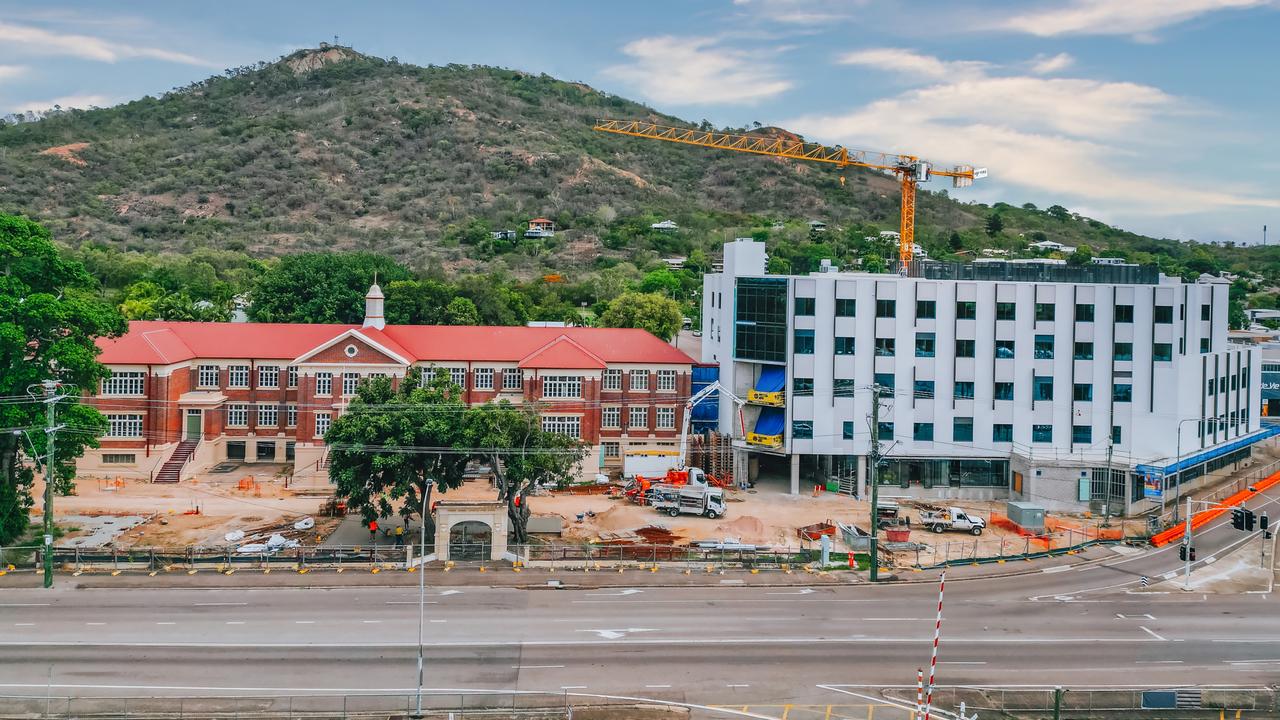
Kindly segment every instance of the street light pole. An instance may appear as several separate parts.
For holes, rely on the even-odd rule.
[[[1182,472],[1181,463],[1182,458],[1181,447],[1181,428],[1185,423],[1195,421],[1204,422],[1206,418],[1186,418],[1179,421],[1176,430],[1176,456],[1174,478],[1175,476],[1175,500],[1173,504],[1174,520],[1175,525],[1179,520],[1179,509],[1182,498],[1181,489],[1181,476]]]
[[[1185,522],[1184,535],[1185,550],[1184,571],[1184,590],[1190,590],[1189,578],[1191,565],[1192,535],[1192,499],[1188,496]]]
[[[426,524],[429,500],[434,483],[429,483],[423,496],[420,514],[420,540],[417,572],[419,576],[419,613],[417,651],[417,682],[416,709],[413,718],[422,718],[422,696],[424,680],[424,653],[423,644],[425,605],[425,571],[424,564],[425,552]]]
[[[870,560],[869,579],[872,583],[879,581],[878,540],[878,476],[877,467],[880,459],[879,444],[879,411],[882,387],[878,384],[873,384],[871,388],[872,400],[870,435],[871,435],[868,476],[871,484],[869,560]]]

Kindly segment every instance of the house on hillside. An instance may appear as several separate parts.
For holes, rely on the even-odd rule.
[[[555,233],[555,225],[553,221],[545,218],[536,218],[529,221],[528,228],[524,233],[524,237],[529,238],[547,238],[554,237]]]
[[[517,236],[517,232],[514,230],[509,230],[490,231],[491,238],[495,240],[512,241],[516,240]]]
[[[662,262],[666,265],[667,268],[673,271],[683,269],[687,258],[683,256],[662,258]]]
[[[651,229],[661,232],[665,232],[668,233],[677,231],[679,229],[678,224],[671,220],[665,220],[651,224]]]
[[[1046,240],[1034,243],[1031,243],[1028,247],[1029,250],[1048,252],[1060,252],[1066,254],[1071,254],[1076,252],[1076,247],[1067,245],[1049,240]]]
[[[819,234],[827,232],[827,224],[824,222],[816,220],[811,220],[808,224],[810,234]]]

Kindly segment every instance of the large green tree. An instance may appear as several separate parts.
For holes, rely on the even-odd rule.
[[[638,328],[646,330],[658,337],[668,341],[675,336],[681,326],[683,317],[678,303],[659,294],[630,292],[620,295],[611,301],[600,319],[602,325],[606,327],[631,328]]]
[[[115,309],[95,298],[93,281],[81,264],[61,257],[46,229],[24,218],[0,214],[0,399],[0,428],[30,428],[26,433],[0,432],[0,543],[10,542],[25,531],[32,502],[30,491],[34,481],[33,465],[20,459],[33,451],[42,456],[47,452],[44,404],[24,401],[29,389],[47,378],[62,382],[61,392],[75,397],[80,391],[95,389],[99,380],[109,373],[96,359],[95,337],[122,335],[127,324]],[[59,403],[59,423],[67,426],[58,436],[54,482],[61,491],[69,490],[74,477],[75,462],[105,429],[105,420],[95,409],[69,399]]]
[[[285,257],[259,277],[251,293],[250,318],[262,322],[321,323],[360,323],[364,314],[364,297],[375,278],[382,284],[411,279],[412,275],[408,269],[386,256],[367,253],[307,253]]]

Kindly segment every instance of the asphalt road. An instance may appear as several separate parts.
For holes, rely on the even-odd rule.
[[[807,588],[700,587],[577,590],[529,590],[477,587],[429,587],[425,618],[426,685],[431,688],[587,692],[661,697],[705,704],[830,703],[843,699],[830,685],[911,685],[917,667],[928,665],[937,600],[936,585],[914,584]],[[129,695],[185,695],[380,691],[401,692],[415,687],[418,613],[416,588],[347,588],[326,589],[12,589],[0,596],[0,694]],[[1206,595],[1170,589],[1160,593],[1134,593],[1142,576],[1157,580],[1180,569],[1176,546],[1080,567],[1062,566],[1023,576],[948,583],[938,684],[1113,686],[1264,685],[1280,676],[1280,614],[1273,594]],[[1197,536],[1201,562],[1223,555],[1246,539],[1224,519]],[[1276,516],[1278,491],[1251,504]]]

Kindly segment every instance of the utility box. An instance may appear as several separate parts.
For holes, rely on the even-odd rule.
[[[1027,530],[1038,531],[1044,530],[1045,524],[1045,512],[1044,508],[1028,503],[1011,501],[1006,504],[1006,514],[1010,521]]]

